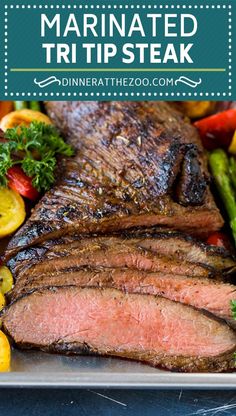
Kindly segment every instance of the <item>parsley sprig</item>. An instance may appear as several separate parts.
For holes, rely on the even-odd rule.
[[[236,300],[231,300],[231,309],[233,318],[236,320]]]
[[[33,177],[32,184],[38,191],[46,191],[51,187],[55,180],[54,173],[57,161],[57,155],[61,155],[71,157],[74,153],[72,147],[65,143],[55,127],[41,122],[33,121],[28,127],[24,126],[9,129],[4,133],[4,137],[0,144],[0,186],[7,186],[7,173],[8,169],[15,165],[20,165],[27,176]]]

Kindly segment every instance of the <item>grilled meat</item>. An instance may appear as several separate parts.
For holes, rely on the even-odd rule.
[[[35,270],[31,274],[30,270],[18,279],[13,289],[8,296],[10,301],[12,302],[27,294],[39,289],[43,289],[51,286],[55,287],[68,286],[108,288],[115,288],[130,293],[136,293],[160,295],[171,300],[180,302],[211,313],[232,323],[232,315],[230,305],[231,300],[235,299],[235,286],[210,279],[180,275],[175,275],[162,272],[148,272],[132,269],[75,267],[73,263],[68,260],[66,269],[60,266],[52,267],[52,261],[50,264],[51,268],[50,273],[47,267],[41,268],[36,275]]]
[[[99,237],[80,239],[72,238],[65,238],[60,242],[50,242],[50,244],[33,247],[20,252],[7,263],[16,281],[17,280],[28,275],[32,277],[45,273],[55,273],[60,270],[66,270],[69,268],[79,268],[84,266],[118,268],[126,268],[150,271],[159,271],[165,273],[172,273],[175,275],[182,275],[204,277],[221,276],[220,272],[212,267],[195,263],[172,258],[158,253],[142,246],[144,246],[152,243],[153,239],[146,240],[134,239],[124,239],[112,236],[113,237]]]
[[[225,371],[234,369],[234,353],[236,349],[236,335],[223,320],[232,324],[230,301],[234,298],[235,286],[223,282],[225,277],[235,269],[235,261],[225,249],[210,247],[181,232],[202,236],[222,227],[223,221],[209,190],[206,160],[196,131],[183,117],[166,103],[126,102],[51,102],[47,104],[48,113],[76,151],[75,158],[61,161],[57,183],[41,200],[26,223],[13,238],[8,247],[6,258],[16,282],[8,297],[10,303],[3,313],[3,326],[18,346],[72,354],[93,353],[123,357],[144,361],[152,365],[182,371]]]
[[[47,241],[40,246],[29,248],[19,253],[7,263],[16,281],[15,287],[8,297],[11,302],[35,289],[47,287],[51,285],[59,287],[67,285],[95,285],[99,287],[110,287],[131,292],[149,293],[161,295],[170,299],[191,305],[197,308],[204,309],[222,318],[231,320],[230,301],[235,297],[235,286],[221,282],[225,272],[228,277],[230,270],[234,270],[235,262],[228,254],[221,262],[219,252],[224,253],[224,249],[213,248],[178,233],[161,233],[153,235],[146,233],[135,236],[107,236],[93,237],[81,239],[77,237],[68,236],[55,241]],[[212,277],[217,277],[217,281],[213,281]],[[207,259],[209,264],[203,264]]]
[[[79,288],[71,287],[49,288],[37,291],[26,296],[13,303],[5,313],[3,320],[4,329],[9,333],[18,346],[25,348],[39,348],[43,350],[52,352],[96,354],[123,357],[143,361],[155,366],[160,366],[168,369],[182,371],[220,372],[234,369],[234,358],[233,353],[236,347],[236,335],[226,324],[190,307],[163,298],[150,295],[126,294],[114,289]]]
[[[216,270],[223,272],[229,272],[234,270],[236,264],[232,254],[229,251],[222,247],[211,246],[188,235],[183,233],[172,231],[164,232],[159,229],[153,228],[148,228],[150,229],[129,230],[129,233],[124,232],[125,238],[139,238],[139,246],[145,248],[161,255],[164,255],[168,257],[203,265],[207,265]]]
[[[177,196],[178,202],[186,206],[193,205],[200,205],[203,203],[207,185],[204,175],[202,173],[201,167],[198,158],[198,151],[196,145],[189,145],[186,150],[182,166],[182,170],[180,176],[177,187]]]
[[[134,227],[159,225],[200,235],[219,229],[223,225],[223,220],[213,200],[206,181],[207,173],[206,160],[196,130],[184,120],[182,115],[170,107],[167,103],[125,102],[48,102],[47,107],[49,115],[76,150],[76,155],[73,159],[61,161],[60,176],[56,184],[42,199],[33,212],[31,217],[12,239],[8,247],[7,257],[28,246],[38,244],[47,239],[56,238],[66,234],[105,233]]]
[[[230,275],[235,269],[236,264],[230,253],[223,248],[213,247],[178,232],[158,232],[153,230],[153,234],[140,230],[135,232],[125,233],[120,236],[93,236],[81,238],[74,236],[65,236],[60,239],[46,241],[39,246],[29,248],[19,252],[7,263],[16,281],[23,276],[27,279],[27,275],[36,276],[37,274],[49,272],[54,273],[58,270],[74,267],[78,268],[82,266],[120,268],[128,267],[134,269],[150,271],[158,271],[169,274],[204,277],[216,277],[221,278]]]

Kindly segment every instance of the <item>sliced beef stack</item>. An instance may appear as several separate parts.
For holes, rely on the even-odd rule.
[[[222,227],[223,221],[209,190],[206,160],[196,130],[166,103],[126,102],[49,102],[47,108],[50,116],[76,150],[76,157],[61,162],[57,184],[42,198],[27,222],[11,240],[5,257],[15,278],[15,285],[9,296],[9,306],[3,315],[3,326],[18,346],[25,348],[35,347],[46,351],[70,353],[93,353],[130,358],[174,370],[191,371],[224,371],[233,369],[236,340],[230,306],[230,302],[235,298],[235,286],[227,282],[235,268],[234,259],[225,249],[207,246],[192,236],[203,236]]]
[[[112,288],[123,290],[130,293],[139,293],[159,295],[212,313],[227,320],[231,321],[230,301],[235,297],[235,286],[224,282],[234,269],[235,264],[231,256],[225,250],[208,246],[193,239],[173,232],[150,235],[144,234],[137,237],[113,236],[90,237],[81,239],[77,237],[64,237],[59,240],[48,241],[38,247],[33,247],[20,252],[8,262],[8,266],[11,270],[16,280],[15,286],[10,295],[11,302],[30,292],[47,287],[73,286]],[[191,254],[197,247],[198,251],[195,258]],[[175,242],[169,253],[170,241]]]

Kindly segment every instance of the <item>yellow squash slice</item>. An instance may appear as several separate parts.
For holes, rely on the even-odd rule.
[[[181,103],[184,113],[190,118],[194,118],[192,119],[203,117],[209,114],[213,111],[215,106],[215,102],[209,101],[186,101]]]
[[[0,238],[2,238],[13,233],[21,226],[25,219],[26,214],[25,209],[24,201],[20,195],[14,191],[8,188],[0,187]]]
[[[2,293],[0,291],[0,312],[5,306],[5,299]]]
[[[9,342],[5,334],[1,331],[0,332],[0,372],[6,372],[10,370],[11,351]]]
[[[0,292],[3,295],[11,290],[13,285],[13,278],[12,274],[9,269],[5,266],[1,266],[3,267],[0,267]]]
[[[234,135],[228,150],[230,151],[228,152],[234,155],[236,155],[236,130],[234,134]]]
[[[24,109],[20,110],[14,111],[8,114],[4,117],[2,119],[0,123],[0,128],[4,131],[8,130],[7,129],[23,125],[29,126],[32,121],[44,122],[46,124],[52,124],[52,123],[48,116],[40,112],[28,109]]]

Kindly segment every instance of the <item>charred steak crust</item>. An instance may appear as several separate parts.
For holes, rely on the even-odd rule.
[[[177,196],[178,202],[186,206],[192,205],[193,206],[202,205],[204,202],[205,194],[207,187],[207,182],[204,174],[202,171],[198,158],[198,151],[196,145],[186,145],[186,151],[182,165],[182,169],[177,186]]]
[[[132,351],[132,353],[112,351],[100,351],[91,346],[86,343],[80,343],[59,341],[59,342],[51,344],[45,347],[41,347],[40,345],[33,345],[25,343],[18,343],[17,347],[24,350],[31,349],[39,349],[43,352],[61,354],[71,356],[71,355],[98,356],[120,358],[137,361],[140,361],[145,364],[158,368],[175,372],[194,373],[194,372],[205,373],[214,373],[231,372],[235,371],[234,350],[216,357],[195,357],[194,360],[190,357],[180,356],[174,357],[170,357],[166,354],[159,354],[158,357],[154,357],[151,353],[136,351]]]
[[[76,157],[61,162],[60,175],[54,187],[46,194],[35,208],[30,218],[11,240],[8,247],[7,258],[23,248],[37,244],[47,239],[57,238],[64,234],[104,233],[144,226],[149,227],[158,225],[189,232],[193,234],[203,234],[221,228],[223,221],[204,178],[207,174],[206,160],[196,130],[184,120],[183,116],[166,103],[126,102],[48,102],[47,107],[49,115],[68,140],[76,149]],[[183,173],[178,188],[178,180],[180,171],[190,173]],[[179,203],[175,201],[176,189],[179,189],[178,194]]]

